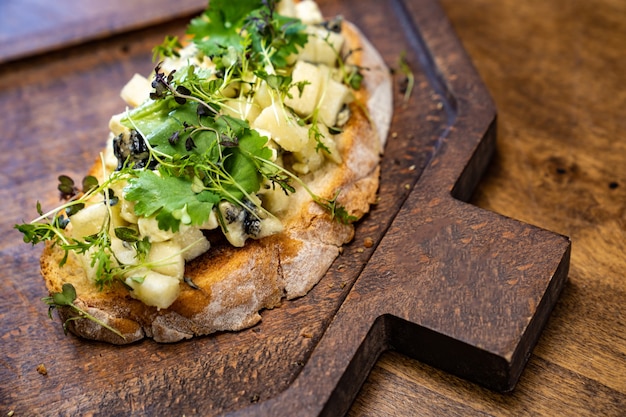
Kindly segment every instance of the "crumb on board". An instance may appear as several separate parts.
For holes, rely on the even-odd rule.
[[[48,375],[47,369],[45,365],[46,364],[40,363],[37,367],[36,369],[38,373],[45,376]]]

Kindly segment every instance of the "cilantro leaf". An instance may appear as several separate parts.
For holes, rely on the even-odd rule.
[[[204,190],[198,193],[194,192],[191,187],[191,182],[183,178],[166,175],[161,177],[151,170],[144,170],[136,172],[136,177],[130,179],[126,188],[126,200],[135,201],[135,213],[139,216],[149,217],[155,214],[160,230],[171,230],[175,232],[179,231],[181,220],[181,214],[185,209],[193,225],[200,225],[207,221],[214,205],[220,201],[219,197],[210,191]]]
[[[188,28],[187,33],[194,36],[194,41],[200,50],[211,57],[221,54],[230,47],[238,51],[242,51],[240,30],[244,19],[249,14],[263,5],[263,0],[211,0],[209,6],[201,16],[192,20]]]

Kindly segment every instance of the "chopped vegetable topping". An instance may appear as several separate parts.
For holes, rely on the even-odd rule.
[[[337,200],[338,192],[330,200],[312,193],[302,176],[325,164],[342,162],[332,135],[341,132],[352,90],[360,88],[360,68],[347,65],[340,55],[342,43],[340,18],[312,25],[278,13],[276,0],[212,0],[205,12],[188,25],[189,45],[169,35],[153,52],[158,60],[151,81],[139,76],[126,86],[124,94],[137,106],[111,119],[110,157],[102,156],[103,183],[86,176],[80,190],[71,178],[60,175],[58,188],[65,203],[45,214],[38,203],[39,217],[27,224],[16,225],[27,243],[53,242],[66,252],[60,264],[66,263],[69,252],[77,254],[89,276],[99,288],[121,281],[135,297],[159,308],[166,308],[178,295],[178,281],[191,282],[183,278],[184,263],[210,248],[201,230],[220,228],[232,245],[242,246],[247,238],[260,238],[280,231],[282,226],[275,213],[264,207],[260,193],[278,189],[286,195],[296,192],[295,183],[335,219],[346,224],[356,220]],[[82,317],[94,319],[74,305],[74,289],[67,287],[45,300],[51,307],[68,306]],[[169,288],[166,296],[156,288]]]

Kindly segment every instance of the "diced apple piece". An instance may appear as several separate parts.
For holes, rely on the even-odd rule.
[[[247,120],[250,124],[259,115],[261,111],[261,107],[254,101],[250,101],[243,97],[239,98],[225,101],[222,105],[221,109],[228,115],[234,117]]]
[[[219,225],[219,223],[217,217],[215,207],[211,212],[206,222],[199,226],[199,229],[204,230],[211,230],[216,229]]]
[[[120,122],[125,117],[125,113],[121,113],[111,117],[109,121],[109,128],[115,137],[123,133],[128,133],[130,130]]]
[[[316,2],[312,0],[302,0],[294,5],[294,11],[297,18],[301,20],[305,24],[317,24],[323,22],[323,17],[321,12]]]
[[[125,283],[134,290],[130,292],[132,297],[138,299],[147,305],[156,307],[160,309],[168,308],[176,299],[180,292],[180,280],[176,278],[150,270],[137,271],[137,273],[133,276],[143,281],[140,282],[132,277],[126,278]]]
[[[294,86],[290,88],[289,93],[292,97],[286,97],[284,103],[291,108],[299,115],[305,117],[311,115],[316,108],[320,92],[324,86],[325,80],[321,76],[320,69],[315,65],[302,61],[298,61],[295,66],[292,73],[292,82]],[[298,83],[305,83],[301,91],[298,86]]]
[[[144,236],[148,236],[152,243],[165,241],[171,239],[175,233],[171,229],[167,230],[163,230],[158,227],[158,222],[154,216],[149,217],[139,217],[137,222],[139,229],[140,235]]]
[[[305,146],[308,139],[308,128],[299,125],[294,117],[288,114],[287,110],[282,108],[277,103],[272,106],[265,108],[252,124],[253,128],[271,132],[272,139],[284,149],[291,152],[299,151]]]
[[[139,74],[134,74],[132,78],[128,82],[121,90],[121,97],[129,106],[136,107],[138,106],[148,99],[152,89],[151,82],[145,77]]]
[[[322,91],[319,103],[319,112],[318,114],[319,120],[329,127],[335,126],[337,122],[337,117],[344,104],[349,101],[351,93],[349,88],[343,84],[331,78],[328,78],[323,91]]]
[[[343,47],[344,39],[340,33],[333,32],[322,27],[312,26],[306,29],[309,34],[308,41],[304,46],[300,52],[299,59],[313,63],[323,64],[332,67],[336,66],[337,56]]]
[[[130,223],[138,224],[139,217],[135,214],[134,209],[135,203],[133,200],[132,202],[125,199],[121,199],[119,204],[121,208],[120,213],[121,218]]]
[[[111,249],[114,254],[116,259],[123,265],[135,265],[137,262],[137,252],[134,246],[115,237],[112,237],[111,242]]]
[[[277,5],[276,8],[276,12],[282,16],[295,17],[295,7],[293,1],[294,0],[280,0]]]
[[[199,228],[195,227],[190,227],[182,230],[172,238],[172,242],[178,245],[184,251],[182,255],[185,261],[189,261],[196,258],[210,249],[210,243]],[[216,226],[217,228],[217,221]]]
[[[270,183],[269,188],[265,189],[260,194],[263,201],[263,206],[269,211],[275,215],[279,215],[283,212],[289,207],[290,201],[289,195],[285,193],[285,192],[280,186],[276,185],[272,186]]]
[[[304,148],[299,152],[294,152],[293,154],[297,162],[293,164],[293,169],[302,174],[306,174],[319,168],[326,158],[336,163],[340,163],[342,159],[334,139],[326,126],[318,123],[317,127],[319,134],[317,138],[311,133],[309,140]],[[321,142],[322,147],[317,141]]]
[[[258,105],[261,109],[263,109],[272,105],[272,93],[271,89],[265,81],[262,81],[259,85],[254,95],[254,100]]]
[[[152,243],[150,250],[146,259],[151,265],[152,270],[178,279],[182,279],[184,274],[184,259],[181,250],[181,246],[172,241],[167,241],[161,242]]]
[[[100,231],[108,215],[109,215],[107,206],[103,202],[99,202],[87,206],[75,214],[70,217],[71,231],[71,236],[76,239],[79,239],[96,234]]]

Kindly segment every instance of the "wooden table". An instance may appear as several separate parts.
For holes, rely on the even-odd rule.
[[[385,353],[377,363],[348,414],[353,416],[530,415],[624,415],[626,407],[626,282],[623,277],[626,266],[626,143],[621,138],[626,130],[626,92],[621,84],[626,81],[626,3],[620,0],[532,0],[525,2],[510,0],[440,0],[498,107],[498,149],[490,171],[479,186],[473,204],[571,237],[573,244],[569,281],[514,392],[500,395],[396,353]],[[58,39],[45,30],[39,37],[39,44],[26,44],[19,50],[0,49],[1,53],[12,59],[69,43],[77,44],[96,36],[90,32],[72,32],[70,38]],[[0,178],[3,198],[10,198],[9,187],[21,186],[4,169]],[[43,158],[50,175],[34,180],[51,182],[64,164]],[[43,319],[33,323],[25,318],[12,332],[1,335],[3,339],[29,331],[29,326],[42,325]],[[102,20],[92,16],[95,32],[109,34],[119,29],[116,25],[95,27]],[[3,259],[10,259],[14,234],[1,245]],[[32,8],[42,13],[71,21],[72,16],[54,15],[51,9]],[[40,197],[32,192],[17,197],[26,203]],[[0,23],[8,15],[9,3],[0,5]],[[20,271],[20,260],[32,260],[32,254],[13,262],[11,271]],[[21,375],[32,370],[11,368],[5,374]],[[41,305],[34,305],[26,310],[41,316]],[[6,237],[11,224],[2,220],[2,235]],[[203,2],[185,1],[187,12]],[[128,56],[128,49],[115,50],[120,60]],[[0,404],[0,413],[7,414],[12,404]],[[26,21],[40,17],[21,12],[20,17]],[[103,102],[111,103],[112,93],[102,92]],[[50,120],[53,124],[72,123],[70,115],[66,120]],[[87,164],[70,168],[78,175]],[[17,279],[13,286],[19,295],[22,285]],[[84,156],[86,149],[75,149],[76,157]],[[29,300],[18,299],[14,302],[28,306]],[[153,2],[133,2],[139,8]],[[81,137],[89,133],[78,130],[73,133]],[[60,67],[54,67],[54,75],[62,74]],[[24,80],[36,88],[37,80]],[[108,104],[113,112],[119,103]],[[47,332],[57,324],[47,323]],[[29,110],[40,110],[43,102]],[[47,3],[31,0],[29,4]],[[11,74],[17,83],[20,76]]]
[[[505,395],[491,392],[394,353],[385,354],[376,365],[350,412],[349,416],[536,415],[606,415],[617,416],[626,414],[626,162],[626,3],[619,0],[534,0],[522,2],[511,0],[441,0],[442,4],[495,101],[499,112],[498,151],[492,167],[480,185],[473,201],[479,206],[570,236],[573,244],[569,281],[515,391]]]

